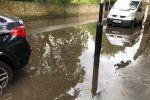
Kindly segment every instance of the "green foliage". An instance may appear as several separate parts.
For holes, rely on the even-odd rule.
[[[49,2],[54,3],[72,3],[72,0],[49,0]]]
[[[87,3],[85,4],[98,4],[99,2],[99,0],[8,0],[11,1],[27,1],[32,2],[30,1],[35,2],[45,2],[58,3],[70,3],[81,4],[85,3],[83,4]],[[1,0],[3,1],[5,0]]]
[[[73,3],[78,4],[82,4],[86,3],[87,4],[98,4],[99,2],[99,0],[73,0]]]
[[[109,2],[112,7],[113,5],[114,4],[116,0],[110,0],[110,3],[109,0],[106,0],[105,3],[105,10],[108,10]]]
[[[58,3],[72,3],[72,0],[8,0],[11,1],[23,1],[36,2],[45,2]]]
[[[22,1],[35,2],[44,2],[57,3],[63,3],[67,4],[68,3],[81,4],[99,4],[100,2],[100,0],[7,0],[10,1]],[[109,1],[112,3],[113,3],[117,0],[105,0],[104,1],[106,5],[106,7],[109,3]],[[5,0],[0,0],[0,1],[4,1]]]

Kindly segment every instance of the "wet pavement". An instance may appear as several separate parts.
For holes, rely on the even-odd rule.
[[[99,90],[94,94],[94,100],[143,100],[141,99],[149,100],[150,98],[149,96],[150,92],[150,81],[149,79],[150,75],[149,73],[150,67],[149,59],[150,61],[149,48],[149,34],[146,30],[145,32],[140,32],[140,37],[137,43],[134,44],[130,49],[126,47],[126,51],[130,52],[131,53],[126,53],[124,57],[121,55],[123,58],[132,58],[132,60],[129,60],[125,62],[124,60],[120,61],[120,63],[113,65],[117,67],[115,74],[113,74],[112,79],[107,82],[107,86],[100,90],[99,92]]]
[[[23,69],[14,74],[14,79],[11,85],[4,89],[0,96],[0,100],[92,100],[140,100],[143,98],[149,100],[150,86],[149,76],[148,70],[150,69],[149,64],[150,62],[148,62],[150,58],[149,53],[149,46],[141,47],[150,43],[144,40],[148,40],[146,34],[141,31],[141,25],[136,25],[132,30],[131,28],[115,27],[110,26],[104,27],[104,31],[102,43],[102,49],[100,57],[100,62],[99,69],[97,74],[98,80],[94,80],[93,79],[93,59],[95,44],[96,27],[97,21],[91,20],[89,21],[79,22],[67,24],[63,24],[55,26],[45,26],[42,28],[37,28],[28,29],[27,34],[28,34],[27,38],[31,46],[32,52],[28,65]],[[96,85],[92,89],[92,84]],[[107,22],[103,21],[104,25]],[[94,84],[97,81],[99,83]],[[146,54],[143,56],[142,54]]]

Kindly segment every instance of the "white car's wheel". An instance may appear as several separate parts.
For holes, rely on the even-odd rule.
[[[12,81],[13,75],[12,71],[9,66],[5,63],[1,61],[0,62],[0,87],[4,88],[5,87]]]

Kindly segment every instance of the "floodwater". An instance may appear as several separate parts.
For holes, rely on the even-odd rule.
[[[93,83],[97,81],[93,76],[93,65],[95,44],[96,28],[97,21],[88,23],[77,25],[61,29],[50,31],[43,32],[39,32],[26,36],[31,46],[32,52],[28,65],[23,69],[14,74],[14,79],[11,85],[4,89],[3,90],[1,95],[0,100],[91,100],[93,95],[96,91],[100,91],[107,86],[109,81],[116,72],[118,70],[128,65],[136,59],[135,55],[140,45],[141,40],[143,35],[141,32],[141,26],[136,26],[132,29],[130,28],[116,27],[109,26],[104,28],[101,53],[100,57],[99,74],[97,72],[98,78],[98,83],[92,89],[92,79]]]
[[[97,20],[98,18],[98,14],[93,14],[91,15],[79,16],[65,17],[57,18],[53,18],[47,19],[49,18],[37,19],[39,20],[35,19],[36,20],[32,19],[23,19],[24,23],[25,26],[27,30],[32,29],[39,28],[43,27],[52,26],[60,25],[73,23],[86,21],[91,20]]]

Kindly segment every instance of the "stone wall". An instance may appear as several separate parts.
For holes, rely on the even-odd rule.
[[[73,15],[80,15],[85,14],[98,13],[99,11],[99,5],[95,5],[81,4],[80,5],[76,4],[61,4],[49,3],[33,2],[14,1],[0,1],[0,13],[4,13],[14,15],[21,17],[28,17],[43,16],[47,15],[51,16],[55,15],[56,16],[60,16],[64,15],[62,16]]]

